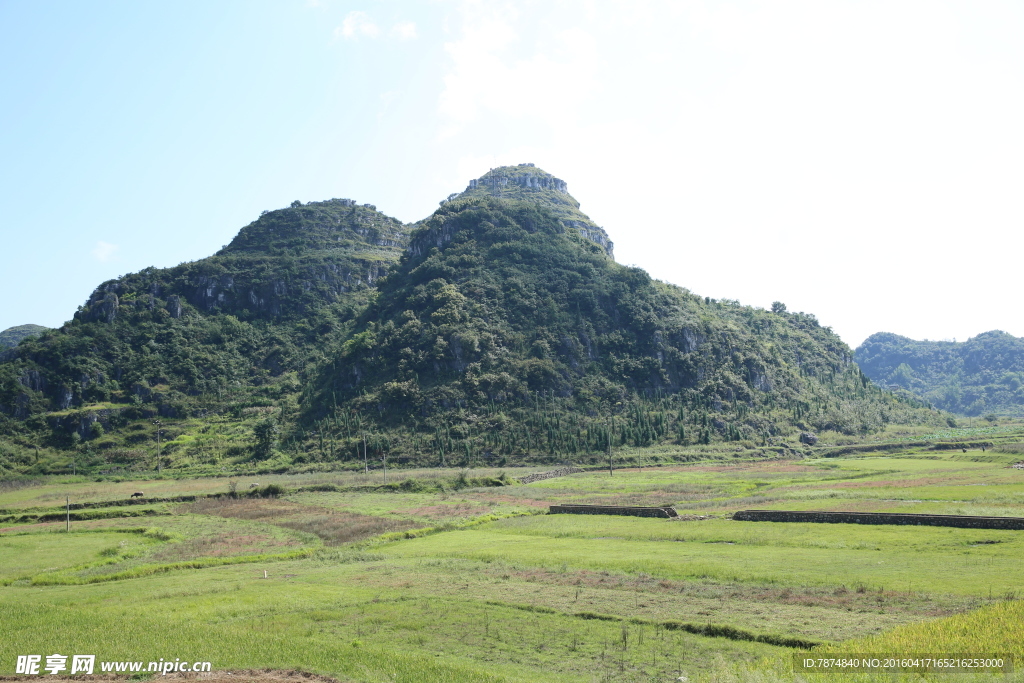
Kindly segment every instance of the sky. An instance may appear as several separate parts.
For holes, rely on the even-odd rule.
[[[995,0],[626,1],[598,0],[239,0],[155,2],[0,0],[0,290],[0,329],[27,323],[59,327],[103,281],[150,266],[167,267],[211,255],[264,210],[335,197],[357,199],[407,223],[427,217],[445,197],[495,166],[530,162],[564,180],[582,209],[614,239],[616,259],[699,294],[765,308],[780,300],[791,310],[812,313],[853,348],[874,332],[887,331],[918,339],[964,339],[994,328],[1024,337],[1019,269],[1024,207],[1024,3]]]

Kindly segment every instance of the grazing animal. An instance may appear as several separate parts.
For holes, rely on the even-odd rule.
[[[259,488],[259,484],[257,483],[251,483],[248,488],[251,489]]]
[[[144,497],[144,493],[142,492],[133,492],[130,497],[133,498],[139,498]]]

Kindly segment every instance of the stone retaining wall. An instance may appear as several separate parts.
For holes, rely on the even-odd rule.
[[[580,514],[603,515],[619,515],[664,518],[673,518],[678,515],[672,507],[645,507],[637,506],[633,507],[619,506],[585,505],[552,505],[549,509],[549,514]]]
[[[962,442],[937,442],[930,447],[934,450],[958,450],[963,449],[992,448],[995,444],[991,441],[964,441]]]
[[[997,517],[954,515],[938,515],[895,513],[845,512],[800,511],[745,510],[734,513],[733,519],[739,521],[759,521],[782,522],[872,524],[881,525],[923,525],[967,528],[1024,530],[1024,518],[1014,517]]]
[[[568,467],[546,472],[534,473],[519,477],[518,480],[521,484],[527,484],[542,480],[564,476],[575,473],[583,472],[585,470],[575,467]]]

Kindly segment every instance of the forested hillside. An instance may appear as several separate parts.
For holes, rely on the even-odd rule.
[[[874,381],[907,389],[944,410],[972,416],[991,413],[1019,415],[1024,414],[1024,340],[1001,331],[989,331],[962,342],[916,340],[890,333],[875,333],[856,349],[855,357],[862,370]]]
[[[414,234],[400,265],[380,286],[380,292],[304,394],[304,427],[318,434],[319,458],[355,458],[368,431],[371,450],[421,462],[473,464],[529,454],[533,459],[598,459],[607,449],[669,443],[684,445],[724,440],[760,444],[795,427],[864,435],[890,422],[927,420],[923,404],[901,400],[871,384],[852,361],[851,349],[809,314],[766,311],[695,295],[682,288],[652,280],[643,270],[615,264],[602,244],[565,219],[566,201],[551,202],[548,187],[533,197],[515,182],[479,184],[444,203]],[[486,177],[522,177],[523,166],[492,170]]]
[[[68,323],[6,351],[0,364],[0,428],[37,456],[40,447],[58,450],[80,447],[137,451],[138,438],[127,443],[110,432],[126,428],[134,421],[157,418],[179,420],[270,404],[298,390],[300,372],[317,364],[320,346],[344,331],[365,303],[376,282],[393,267],[408,238],[402,223],[350,200],[332,200],[267,212],[240,231],[233,241],[214,256],[166,269],[149,268],[101,284]],[[137,454],[119,458],[129,462],[142,456]]]
[[[214,256],[166,269],[149,268],[101,284],[69,321],[0,355],[0,468],[13,472],[138,472],[152,469],[215,473],[243,469],[276,470],[357,467],[388,456],[394,465],[468,465],[505,462],[594,461],[614,451],[652,445],[682,447],[734,442],[742,452],[805,429],[864,435],[889,425],[939,420],[924,404],[880,390],[857,369],[848,346],[809,314],[762,310],[698,295],[614,262],[608,234],[581,211],[564,182],[530,165],[494,169],[447,199],[426,221],[406,226],[366,205],[337,199],[266,212]]]

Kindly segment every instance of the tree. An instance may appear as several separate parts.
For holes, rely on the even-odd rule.
[[[782,302],[778,301],[774,301],[771,306],[771,311],[777,314],[786,313],[787,309],[786,305]]]
[[[914,375],[912,368],[905,363],[900,363],[897,367],[891,374],[888,382],[910,389],[913,383]]]
[[[258,422],[253,429],[256,442],[254,446],[254,457],[258,459],[265,459],[271,457],[276,442],[276,438],[279,432],[279,428],[274,418],[267,418]]]

